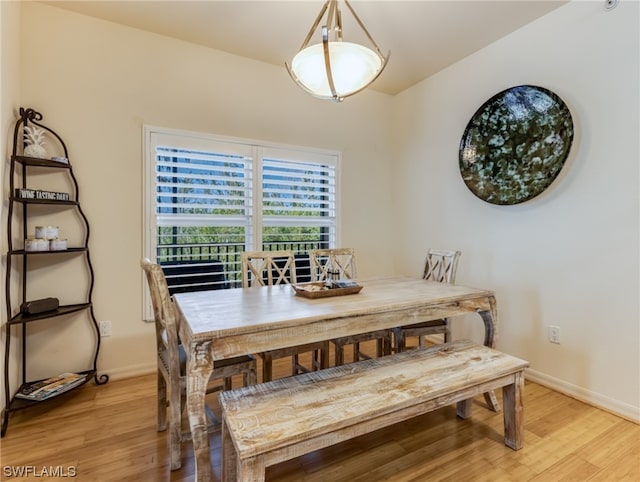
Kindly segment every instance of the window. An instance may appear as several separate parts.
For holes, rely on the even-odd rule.
[[[335,247],[337,237],[337,177],[339,153],[218,137],[149,127],[145,127],[145,216],[144,255],[162,265],[172,292],[241,286],[240,260],[243,250],[292,249],[299,259],[299,275],[308,275],[308,251],[320,247]]]

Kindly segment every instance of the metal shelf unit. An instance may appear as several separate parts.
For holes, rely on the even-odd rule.
[[[70,163],[66,146],[60,137],[53,130],[41,123],[42,115],[31,108],[20,108],[20,116],[15,125],[10,169],[7,223],[7,246],[5,288],[6,310],[4,368],[4,386],[5,406],[2,415],[2,424],[0,436],[4,436],[8,428],[9,416],[12,412],[43,404],[50,400],[74,391],[93,378],[98,385],[106,384],[110,378],[105,374],[98,375],[97,362],[100,346],[100,334],[93,307],[92,298],[94,283],[94,273],[88,246],[90,231],[89,223],[78,201],[78,185]],[[75,372],[85,377],[82,383],[70,390],[40,401],[23,399],[15,396],[20,390],[40,381],[30,379],[27,372],[28,340],[28,327],[35,322],[46,323],[55,319],[73,318],[76,314],[85,311],[94,335],[94,345],[91,351],[91,358],[88,362],[89,366]],[[83,256],[87,272],[88,286],[84,287],[87,294],[85,302],[59,305],[56,309],[38,313],[23,313],[20,307],[28,301],[29,272],[28,259],[42,256],[45,261],[53,265],[63,264],[69,256]],[[31,207],[38,206],[49,206],[52,210],[65,209],[75,209],[85,232],[82,245],[54,251],[26,251],[27,227]],[[19,190],[29,190],[28,181],[34,170],[60,170],[59,174],[68,176],[72,190],[67,199],[24,198],[17,194]],[[59,161],[23,155],[25,147],[24,137],[25,129],[30,126],[42,129],[63,151],[65,160]],[[21,347],[21,384],[15,391],[11,390],[11,348],[12,335],[16,336]],[[12,332],[15,326],[17,333]],[[22,227],[15,230],[14,226]]]

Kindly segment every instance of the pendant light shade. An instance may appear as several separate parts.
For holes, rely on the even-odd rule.
[[[386,65],[390,54],[384,57],[347,0],[344,2],[369,40],[372,48],[343,40],[342,21],[338,0],[328,0],[324,5],[298,53],[292,59],[291,66],[285,63],[291,78],[306,91],[317,98],[333,100],[337,102],[366,88],[378,77]],[[322,18],[328,10],[326,24],[321,27],[321,43],[308,45]],[[332,30],[334,34],[334,39],[330,41],[329,36]]]

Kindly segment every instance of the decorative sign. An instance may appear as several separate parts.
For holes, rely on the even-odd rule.
[[[459,152],[459,168],[465,184],[479,198],[492,204],[510,205],[524,202],[542,193],[554,180],[561,170],[569,154],[574,132],[571,114],[565,103],[555,93],[540,87],[524,85],[510,88],[495,95],[481,106],[469,121],[461,140]]]
[[[15,190],[16,198],[21,199],[40,200],[63,201],[69,201],[70,197],[68,193],[58,192],[45,191],[41,190],[34,190],[26,188],[18,188]]]

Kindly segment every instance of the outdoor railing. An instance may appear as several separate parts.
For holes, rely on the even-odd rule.
[[[242,287],[241,258],[246,246],[242,243],[224,243],[222,244],[187,244],[159,246],[157,250],[157,259],[164,271],[171,294],[179,292],[196,291]],[[310,281],[310,266],[308,254],[311,250],[328,247],[327,242],[297,241],[263,242],[263,250],[267,251],[284,250],[291,250],[296,255],[296,277],[298,282]]]

